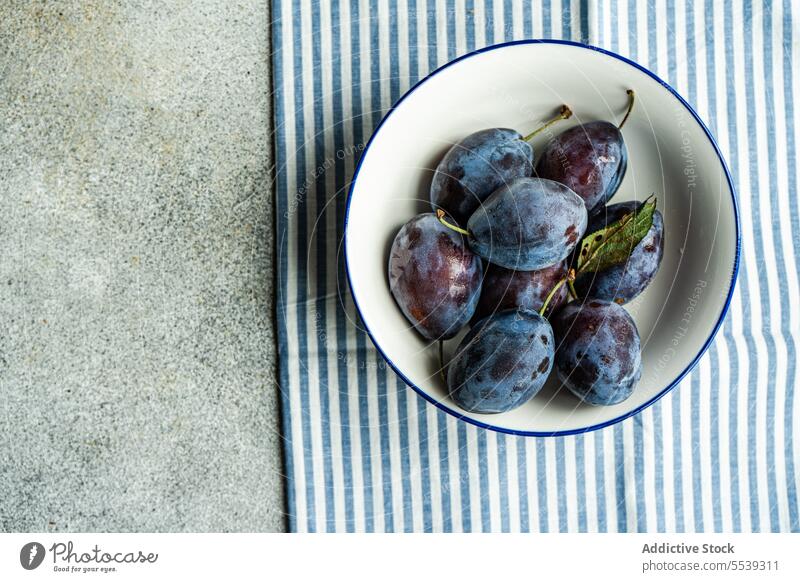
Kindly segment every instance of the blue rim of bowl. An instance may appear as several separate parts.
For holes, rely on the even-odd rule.
[[[546,39],[527,39],[491,45],[463,55],[434,70],[408,90],[389,110],[374,130],[363,151],[354,172],[347,198],[344,228],[345,265],[350,292],[365,329],[373,344],[383,358],[405,383],[431,404],[455,417],[478,427],[510,435],[534,437],[565,436],[590,432],[616,424],[639,413],[656,402],[670,391],[695,367],[710,345],[724,321],[730,306],[739,270],[741,246],[741,233],[739,212],[734,185],[728,166],[713,135],[695,110],[673,87],[643,66],[625,57],[602,48],[573,41]],[[399,369],[378,344],[362,315],[353,287],[349,264],[347,237],[351,200],[360,169],[372,143],[383,125],[404,100],[423,84],[442,71],[459,62],[480,54],[506,47],[526,44],[546,44],[565,45],[595,51],[627,63],[653,79],[669,91],[690,113],[705,133],[716,153],[723,168],[730,189],[736,230],[736,249],[729,291],[719,318],[706,341],[689,365],[671,382],[655,396],[635,409],[608,421],[582,428],[559,431],[542,432],[517,430],[492,425],[458,413],[417,386]]]

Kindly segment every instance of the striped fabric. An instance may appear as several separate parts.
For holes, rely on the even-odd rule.
[[[701,1],[559,0],[536,2],[489,0],[273,0],[277,178],[280,350],[290,527],[300,531],[799,531],[800,406],[797,401],[798,261],[799,204],[794,99],[800,92],[800,4],[796,2]],[[359,153],[383,114],[412,84],[439,65],[476,48],[506,40],[536,37],[577,39],[619,52],[658,73],[692,103],[717,137],[735,178],[741,209],[743,233],[742,266],[730,314],[711,348],[699,365],[672,393],[639,415],[605,430],[574,437],[534,439],[504,436],[459,422],[426,403],[387,369],[359,325],[346,282],[341,241],[347,190]]]

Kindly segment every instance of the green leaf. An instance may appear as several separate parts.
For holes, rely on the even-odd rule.
[[[601,271],[622,263],[626,262],[632,251],[646,235],[652,226],[654,213],[656,206],[656,199],[651,196],[634,212],[625,215],[617,221],[589,235],[583,239],[579,253],[577,267],[577,274]]]

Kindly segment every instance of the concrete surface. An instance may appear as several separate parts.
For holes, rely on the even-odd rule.
[[[0,3],[0,408],[0,531],[270,531],[284,528],[273,318],[269,31],[268,0],[96,1],[69,2],[6,0]]]

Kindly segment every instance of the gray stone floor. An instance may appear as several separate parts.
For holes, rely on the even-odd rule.
[[[269,28],[268,0],[199,0],[172,2],[137,0],[53,2],[0,1],[0,397],[0,531],[275,531],[284,527],[273,307]]]

